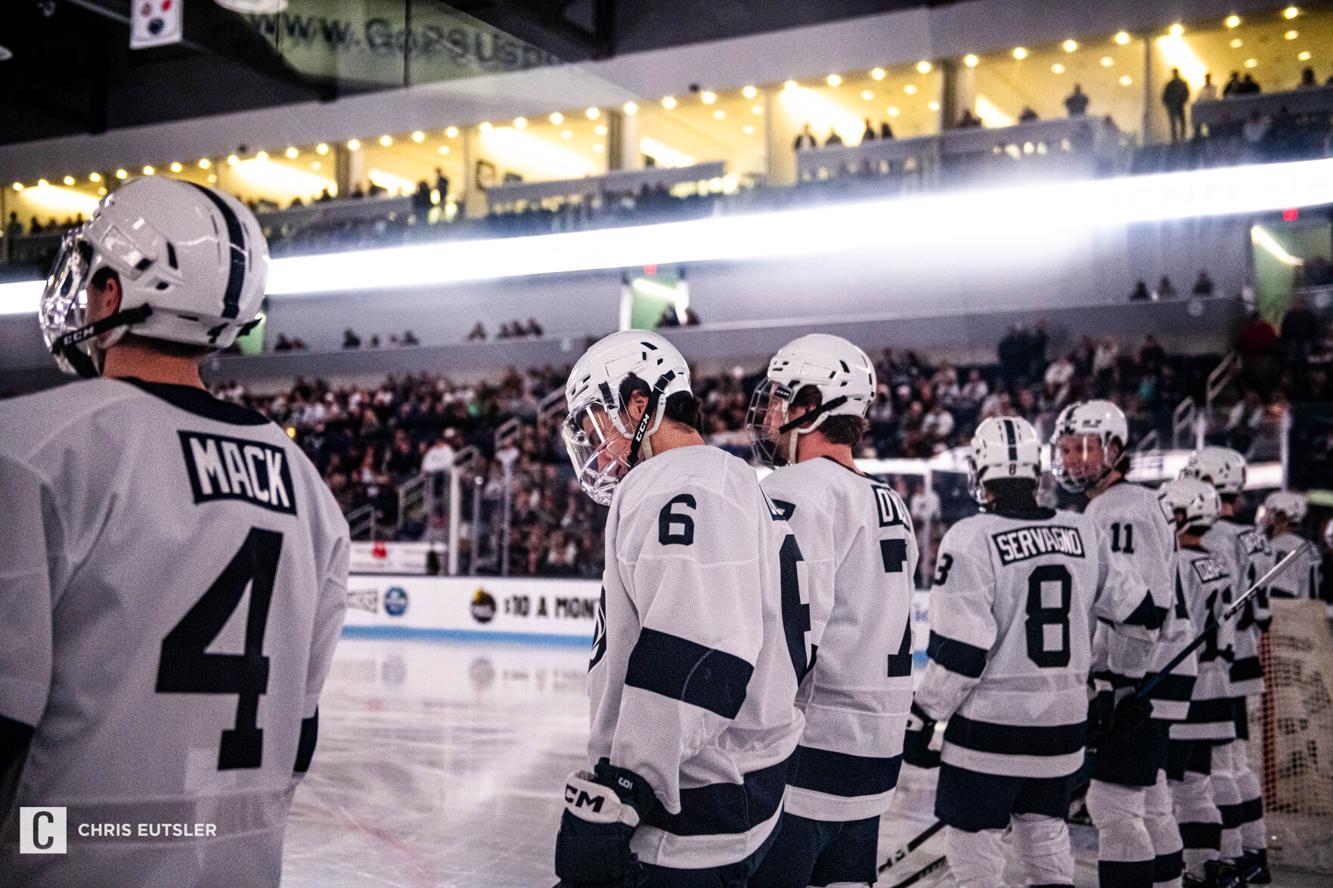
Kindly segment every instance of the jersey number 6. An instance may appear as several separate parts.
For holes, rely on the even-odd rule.
[[[268,691],[269,658],[263,655],[263,641],[283,539],[282,533],[252,527],[241,547],[201,597],[163,639],[155,690],[164,693],[238,694],[235,727],[222,731],[217,770],[261,767],[263,732],[257,725],[259,697]],[[244,654],[210,654],[206,650],[220,634],[238,605],[248,585],[251,597],[246,618]]]

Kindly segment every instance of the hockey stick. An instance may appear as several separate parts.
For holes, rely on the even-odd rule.
[[[1233,618],[1250,598],[1282,572],[1310,545],[1309,541],[1305,541],[1276,564],[1226,609],[1219,619],[1211,615],[1202,633],[1176,655],[1159,671],[1150,677],[1140,686],[1135,695],[1141,699],[1147,698],[1153,689],[1197,648],[1205,642],[1219,627],[1222,623]]]
[[[944,826],[943,822],[936,820],[935,822],[897,851],[884,863],[878,867],[877,873],[882,873],[899,863],[909,854],[923,844],[941,830]]]
[[[943,868],[946,864],[946,857],[939,857],[917,872],[902,881],[895,884],[890,888],[905,888],[915,884],[930,875]]]

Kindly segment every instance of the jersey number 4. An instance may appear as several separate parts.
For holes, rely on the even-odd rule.
[[[263,655],[263,642],[283,538],[282,533],[252,527],[241,547],[203,595],[163,639],[155,690],[164,693],[238,694],[235,727],[222,731],[218,770],[261,767],[263,732],[257,725],[259,697],[268,691],[269,658]],[[244,654],[220,654],[207,652],[238,606],[248,585],[251,591],[245,627]]]

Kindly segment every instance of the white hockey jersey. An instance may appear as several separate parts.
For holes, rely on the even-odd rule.
[[[1272,551],[1265,536],[1255,529],[1222,517],[1202,538],[1202,545],[1233,578],[1233,595],[1240,595],[1272,567]],[[1263,674],[1259,656],[1259,634],[1266,629],[1271,619],[1267,590],[1262,589],[1251,597],[1235,619],[1234,634],[1234,660],[1230,667],[1230,680],[1233,696],[1247,696],[1263,693]]]
[[[1268,588],[1270,597],[1319,600],[1322,593],[1322,557],[1316,546],[1296,534],[1283,532],[1271,541],[1273,563],[1279,562],[1291,552],[1304,545],[1304,549],[1289,567],[1272,580]],[[1326,601],[1329,617],[1333,620],[1333,601]]]
[[[1084,762],[1093,621],[1104,621],[1108,629],[1150,642],[1155,632],[1137,624],[1153,607],[1143,582],[1110,555],[1110,542],[1088,516],[1040,508],[1030,513],[982,513],[954,524],[941,542],[929,605],[928,661],[915,701],[932,719],[949,721],[943,737],[942,761],[960,768],[991,774],[1031,777],[1057,777],[1075,772]],[[1125,668],[1143,670],[1143,664],[1126,659]],[[1146,661],[1149,644],[1139,645]]]
[[[1122,480],[1114,484],[1090,501],[1083,513],[1096,522],[1109,541],[1112,556],[1125,571],[1138,575],[1152,596],[1152,605],[1163,617],[1162,629],[1149,644],[1144,638],[1099,626],[1094,641],[1094,680],[1099,691],[1136,685],[1145,676],[1143,655],[1147,653],[1146,672],[1159,672],[1190,638],[1186,622],[1172,618],[1175,596],[1175,533],[1162,511],[1154,490]],[[1152,694],[1152,717],[1167,720],[1183,717],[1189,691],[1179,682],[1168,680],[1159,684]]]
[[[1220,624],[1215,632],[1197,650],[1197,675],[1186,720],[1170,725],[1170,738],[1183,740],[1229,740],[1235,738],[1234,707],[1229,675],[1234,654],[1235,618]],[[1204,631],[1210,619],[1220,619],[1233,600],[1233,578],[1221,562],[1203,548],[1182,548],[1179,552],[1178,572],[1185,604],[1190,614],[1196,636]]]
[[[347,525],[318,472],[280,428],[258,414],[186,386],[98,379],[0,403],[0,534],[6,555],[0,567],[0,713],[36,729],[7,799],[1,774],[0,883],[36,886],[195,886],[278,885],[282,842],[305,719],[314,716],[346,607]],[[68,854],[34,856],[17,854],[19,806],[67,806]],[[213,824],[216,835],[196,838],[139,837],[139,824]],[[85,824],[123,825],[132,835],[87,837]]]
[[[590,662],[591,734],[588,750],[590,766],[605,756],[612,765],[637,772],[652,788],[660,805],[645,813],[630,846],[643,862],[679,868],[714,867],[743,860],[763,843],[779,819],[792,754],[804,722],[794,703],[798,682],[808,666],[810,615],[801,551],[786,522],[773,512],[750,465],[709,445],[669,450],[637,465],[617,487],[606,519],[604,587]]]
[[[801,685],[796,699],[805,716],[805,727],[787,794],[786,810],[805,818],[827,821],[853,821],[878,816],[889,808],[901,764],[903,738],[912,698],[911,606],[918,553],[908,511],[892,489],[831,459],[822,458],[780,468],[762,481],[764,490],[796,534],[809,571],[812,666]]]

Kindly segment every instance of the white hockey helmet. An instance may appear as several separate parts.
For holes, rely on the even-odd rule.
[[[1052,472],[1063,488],[1072,492],[1078,492],[1097,485],[1116,465],[1126,452],[1129,440],[1127,419],[1119,407],[1107,400],[1093,400],[1069,405],[1058,415],[1052,435]],[[1088,452],[1091,439],[1099,442],[1100,457]],[[1120,454],[1113,460],[1109,448],[1114,441]]]
[[[968,462],[968,479],[969,491],[977,502],[984,504],[988,502],[985,487],[987,483],[1008,478],[1029,479],[1036,483],[1040,476],[1040,444],[1035,428],[1021,417],[994,417],[985,420],[977,428],[971,440]]]
[[[1183,477],[1166,483],[1158,489],[1158,499],[1163,513],[1171,524],[1179,529],[1196,526],[1210,527],[1217,522],[1220,512],[1220,499],[1214,487],[1198,479]]]
[[[563,429],[564,442],[580,485],[596,503],[610,504],[616,485],[638,461],[652,456],[650,437],[658,430],[665,415],[666,398],[677,392],[690,392],[689,369],[680,352],[664,338],[653,332],[633,330],[613,333],[591,346],[573,366],[565,389],[568,413]],[[635,390],[649,396],[643,416],[635,422],[625,410],[626,403]]]
[[[747,424],[756,460],[769,466],[795,463],[800,435],[816,430],[829,416],[847,415],[864,418],[875,395],[877,382],[874,365],[864,351],[846,339],[828,334],[808,334],[787,343],[770,360],[766,376],[753,394],[747,415]],[[788,419],[791,406],[798,393],[807,386],[818,389],[820,404],[796,419]]]
[[[162,177],[147,177],[128,181],[103,199],[88,222],[66,233],[47,282],[38,313],[45,340],[61,370],[83,376],[100,375],[101,353],[129,331],[138,336],[223,349],[254,325],[265,291],[269,253],[263,232],[251,211],[234,197],[203,186]],[[118,312],[94,323],[88,323],[86,286],[103,267],[116,271],[123,292]]]
[[[1260,523],[1271,527],[1276,524],[1279,518],[1285,519],[1290,525],[1300,525],[1304,520],[1308,511],[1308,504],[1304,495],[1290,491],[1282,490],[1271,493],[1266,497],[1259,510],[1258,519]]]
[[[1240,453],[1230,448],[1209,446],[1193,451],[1180,473],[1180,478],[1193,478],[1212,484],[1219,494],[1225,496],[1239,495],[1243,490],[1246,479],[1246,461]]]

